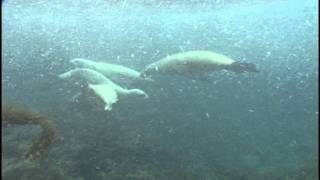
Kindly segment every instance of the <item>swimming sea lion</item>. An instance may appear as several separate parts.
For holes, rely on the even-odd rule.
[[[181,75],[190,74],[199,74],[199,73],[215,71],[224,69],[239,73],[246,72],[244,71],[251,72],[258,72],[254,63],[249,63],[239,62],[220,54],[215,53],[210,51],[189,51],[187,52],[179,53],[168,56],[160,60],[149,65],[142,71],[141,76],[144,77],[149,77],[153,75],[160,74],[183,74]]]
[[[116,84],[99,72],[96,71],[91,69],[85,68],[76,68],[74,69],[69,71],[65,73],[59,75],[59,78],[64,79],[68,79],[75,80],[75,81],[83,79],[87,81],[88,85],[89,88],[93,90],[93,92],[105,102],[105,110],[112,110],[112,105],[118,101],[118,97],[123,97],[131,95],[138,96],[143,96],[144,98],[148,98],[148,96],[143,90],[139,89],[126,89]]]
[[[142,80],[145,78],[141,78],[140,74],[141,73],[133,69],[126,67],[122,65],[114,64],[103,62],[98,62],[91,60],[79,58],[77,58],[70,60],[70,64],[71,63],[77,67],[83,68],[87,68],[92,69],[101,73],[107,77],[114,81],[125,80]]]

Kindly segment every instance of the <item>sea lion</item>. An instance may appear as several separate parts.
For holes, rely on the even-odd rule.
[[[144,98],[148,98],[148,95],[143,90],[139,89],[126,89],[116,84],[106,77],[101,73],[91,69],[87,68],[76,68],[74,69],[59,75],[59,78],[64,79],[70,79],[74,81],[77,81],[83,79],[87,81],[88,87],[89,89],[93,90],[93,92],[105,102],[105,110],[112,110],[112,105],[117,102],[119,97],[123,97],[131,95],[134,96],[143,96]]]
[[[92,69],[101,73],[107,77],[114,81],[118,81],[120,80],[124,81],[131,80],[129,81],[138,80],[148,80],[141,77],[139,72],[133,69],[126,67],[122,65],[114,64],[103,62],[98,62],[91,60],[79,58],[75,58],[70,60],[70,63],[77,67],[83,68],[87,68]]]
[[[251,72],[258,72],[254,63],[249,63],[239,62],[220,54],[214,52],[208,51],[202,51],[190,51],[171,55],[164,58],[147,66],[141,73],[141,77],[149,77],[153,75],[160,74],[180,74],[184,75],[189,74],[199,74],[201,73],[215,71],[224,69],[239,73],[246,72],[244,71]]]

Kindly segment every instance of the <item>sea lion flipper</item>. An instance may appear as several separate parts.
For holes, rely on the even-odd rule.
[[[105,110],[111,110],[112,108],[112,104],[116,103],[118,100],[118,95],[114,88],[110,85],[106,84],[99,84],[97,85],[89,84],[89,88],[93,90],[95,94],[99,96],[106,104],[105,105]]]

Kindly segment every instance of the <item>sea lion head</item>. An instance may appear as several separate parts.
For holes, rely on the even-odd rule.
[[[62,74],[58,75],[59,78],[65,80],[70,78],[72,74],[69,70],[68,72],[66,72]]]
[[[73,58],[75,59],[71,59],[70,62],[72,64],[76,67],[89,68],[94,68],[94,64],[95,62],[90,60],[79,58]]]
[[[231,68],[230,69],[235,72],[239,73],[246,72],[259,72],[258,69],[257,69],[255,64],[251,63],[235,62],[231,64]]]

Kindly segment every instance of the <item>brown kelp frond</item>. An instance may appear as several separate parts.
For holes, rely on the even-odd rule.
[[[43,116],[39,114],[23,109],[19,108],[15,106],[7,105],[2,104],[2,116],[1,120],[4,125],[5,128],[7,124],[29,125],[27,124],[34,125],[40,125],[42,129],[43,129],[40,137],[39,140],[34,143],[27,153],[26,152],[25,158],[32,160],[39,158],[52,142],[55,138],[55,131],[53,123],[50,120]]]

